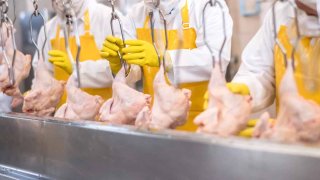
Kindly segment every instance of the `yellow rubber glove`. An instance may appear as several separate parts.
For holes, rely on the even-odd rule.
[[[123,59],[129,64],[134,64],[142,66],[146,66],[145,65],[153,67],[158,67],[159,65],[158,57],[153,45],[152,44],[145,41],[139,40],[128,40],[124,42],[126,43],[127,47],[122,49],[122,51],[125,55],[124,54]]]
[[[239,133],[240,138],[241,137],[250,138],[253,136],[254,131],[254,127],[247,127],[247,128]]]
[[[227,83],[227,87],[232,93],[242,95],[250,95],[250,91],[247,85],[238,83]],[[208,91],[207,91],[204,96],[204,101],[203,108],[206,109],[208,108],[209,99],[209,95]]]
[[[73,68],[70,60],[65,52],[57,50],[52,50],[48,53],[50,57],[49,60],[49,62],[61,68],[66,72],[69,74],[72,74],[73,70]]]
[[[251,119],[253,120],[249,120],[247,124],[247,128],[239,133],[239,136],[247,138],[252,138],[254,131],[254,129],[256,125],[259,120],[260,119]],[[275,119],[269,119],[269,123],[274,125],[275,123]]]
[[[209,102],[209,93],[207,90],[204,96],[204,101],[203,108],[206,109],[208,108]]]
[[[27,92],[23,93],[23,96],[26,97],[29,93],[31,91],[25,91]]]
[[[250,91],[247,85],[239,83],[227,83],[227,86],[230,91],[235,94],[244,95],[250,95]]]
[[[121,49],[124,47],[123,42],[120,38],[115,37],[111,35],[109,35],[105,40],[103,44],[103,47],[100,53],[101,57],[109,61],[110,67],[113,74],[117,74],[119,70],[120,70],[122,65],[121,66],[120,58],[118,54],[118,51],[122,52],[121,51]]]

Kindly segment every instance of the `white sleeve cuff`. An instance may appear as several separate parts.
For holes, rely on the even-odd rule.
[[[105,88],[110,87],[112,86],[113,78],[111,70],[109,64],[109,62],[105,60],[91,61],[93,60],[86,60],[88,61],[81,62],[80,65],[80,72],[81,86],[84,88]],[[75,69],[72,75],[76,78],[76,72]]]

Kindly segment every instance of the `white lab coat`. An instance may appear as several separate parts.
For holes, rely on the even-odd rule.
[[[3,94],[4,93],[0,93],[0,113],[4,113],[11,112],[11,104],[12,98]]]
[[[239,83],[244,83],[249,87],[251,95],[253,99],[253,111],[258,111],[262,110],[270,105],[274,102],[275,98],[275,76],[274,53],[275,40],[274,36],[272,14],[271,9],[267,14],[264,20],[263,24],[257,33],[249,43],[245,49],[242,55],[242,59],[243,61],[238,72],[232,82]],[[292,7],[287,3],[279,3],[276,7],[277,21],[277,30],[278,32],[281,25],[290,25],[294,17]]]
[[[197,35],[196,44],[198,48],[191,50],[170,50],[169,53],[172,60],[173,69],[169,73],[170,80],[175,83],[188,83],[205,81],[209,81],[212,68],[212,57],[208,49],[204,43],[203,34],[204,30],[202,22],[203,8],[206,1],[202,0],[188,0],[189,11],[190,27],[195,28]],[[223,40],[223,31],[221,10],[216,7],[208,7],[205,15],[206,23],[207,40],[215,56],[218,57],[218,53]],[[135,6],[128,12],[127,23],[133,27],[128,29],[134,29],[132,32],[133,36],[136,36],[135,28],[140,28],[144,27],[144,23],[147,15],[147,10],[144,5],[144,2],[141,2]],[[231,42],[233,23],[231,16],[230,16],[228,8],[224,1],[221,0],[226,13],[227,41],[222,56],[223,71],[225,70],[230,60],[231,52]],[[180,0],[178,7],[171,13],[176,15],[170,17],[167,23],[168,30],[173,29],[177,29],[181,31],[182,27],[181,9],[185,6],[186,0]],[[155,15],[155,29],[163,29],[163,24],[158,15]],[[179,52],[180,56],[177,56]]]
[[[110,25],[111,13],[111,9],[108,7],[91,0],[86,0],[85,3],[80,12],[78,20],[78,28],[80,36],[84,34],[84,18],[83,16],[87,9],[89,10],[91,33],[94,37],[98,48],[101,49],[104,41],[107,36],[112,34]],[[113,81],[113,77],[111,71],[108,60],[102,59],[101,60],[95,61],[89,60],[81,63],[80,74],[82,86],[84,88],[100,88],[111,87]],[[47,42],[44,51],[46,64],[50,72],[53,74],[54,67],[48,60],[48,52],[52,49],[50,41],[56,37],[57,26],[65,22],[58,16],[56,16],[46,24],[48,41]],[[132,77],[131,81],[135,82],[141,78],[140,68],[134,67],[132,71],[135,77]],[[45,38],[44,33],[42,28],[39,35],[38,42],[39,47],[42,47]],[[36,54],[32,62],[34,70],[37,66],[38,58]],[[129,30],[124,27],[125,38],[133,38],[128,34]],[[115,25],[116,34],[120,34],[120,29],[119,31],[118,25]],[[121,19],[124,18],[119,11],[118,13]],[[60,37],[64,37],[61,29],[60,33]],[[75,34],[71,33],[71,37]]]

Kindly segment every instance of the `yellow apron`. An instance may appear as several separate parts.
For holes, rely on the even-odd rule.
[[[178,30],[168,30],[168,50],[188,49],[191,50],[197,48],[196,43],[196,39],[197,37],[195,28],[190,27],[189,20],[188,0],[185,5],[182,9],[181,12],[183,31],[183,42],[181,46],[178,38],[179,34]],[[198,128],[194,125],[193,121],[195,117],[199,114],[204,111],[203,106],[204,101],[203,97],[206,91],[208,86],[208,82],[187,83],[178,85],[181,88],[186,88],[192,90],[191,102],[192,100],[192,105],[190,109],[189,116],[186,125],[182,126],[183,127],[178,128],[179,130],[194,131]],[[153,83],[155,76],[159,69],[159,68],[155,67],[151,67],[145,66],[143,67],[144,79],[144,92],[153,96]],[[137,37],[139,40],[143,40],[152,43],[151,30],[148,26],[149,18],[147,15],[143,28],[136,28]],[[155,29],[155,32],[160,32],[164,42],[164,30]]]
[[[79,58],[81,63],[87,60],[94,60],[94,61],[102,59],[98,48],[95,42],[94,36],[90,34],[90,22],[89,13],[90,12],[86,11],[84,20],[85,26],[84,24],[85,34],[81,36],[80,35],[81,49],[80,58]],[[82,88],[84,91],[92,95],[98,95],[102,97],[106,100],[112,96],[112,88],[101,88],[97,89],[89,88]],[[64,38],[60,38],[60,25],[59,27],[58,25],[55,39],[51,40],[51,43],[52,49],[58,50],[66,52],[65,46],[65,42]],[[67,73],[61,68],[57,66],[54,66],[54,77],[58,80],[60,80],[67,81],[69,77],[69,74]],[[75,37],[70,37],[69,40],[70,48],[74,58],[76,55],[77,49]],[[58,104],[58,108],[59,107],[66,102],[66,98],[67,96],[66,91]]]
[[[305,68],[309,68],[304,65],[309,63],[308,67],[313,67],[309,64],[315,62],[312,56],[312,53],[317,53],[318,58],[316,59],[320,60],[319,54],[320,48],[320,39],[315,39],[314,44],[312,44],[310,38],[302,38],[300,42],[298,50],[295,54],[295,72],[294,74],[298,90],[300,95],[309,100],[313,100],[320,105],[320,87],[315,87],[312,91],[307,87],[306,80],[310,80],[314,82],[317,81],[319,84],[320,76],[318,76],[315,80],[314,76],[307,76]],[[275,70],[276,84],[277,106],[279,108],[279,94],[280,84],[286,70],[283,55],[279,47],[276,44],[274,51]],[[289,36],[290,32],[286,31],[289,29],[285,26],[281,26],[278,34],[278,38],[283,45],[287,52],[288,59],[290,59],[293,48],[293,46],[290,42],[290,38]],[[320,74],[320,66],[314,68],[317,72],[314,73]]]

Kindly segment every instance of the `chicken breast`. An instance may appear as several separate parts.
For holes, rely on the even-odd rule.
[[[147,128],[148,127],[154,129],[166,129],[170,128],[173,129],[179,126],[184,125],[188,117],[188,113],[191,105],[190,96],[191,98],[191,91],[187,89],[178,89],[168,84],[166,80],[163,66],[161,66],[159,71],[156,76],[154,82],[154,103],[152,109],[146,106],[139,114],[136,121],[136,126],[141,127]]]
[[[293,68],[289,65],[281,83],[280,90],[280,110],[277,118],[275,124],[271,124],[265,119],[268,119],[268,115],[266,114],[262,116],[260,121],[255,128],[254,135],[255,137],[260,138],[281,142],[295,143],[297,142],[312,143],[318,143],[320,139],[320,106],[313,101],[304,99],[303,97],[299,95],[297,87],[294,78]]]
[[[16,58],[14,66],[14,72],[15,84],[13,85],[10,83],[8,67],[4,60],[2,60],[0,75],[0,92],[2,92],[9,96],[13,97],[13,99],[12,106],[15,107],[22,103],[23,101],[23,97],[19,88],[20,85],[22,81],[28,77],[31,69],[31,56],[29,55],[25,55],[19,51],[16,51]],[[9,49],[11,50],[7,50],[7,56],[10,62],[12,60],[14,53],[14,49]],[[4,59],[3,54],[1,54],[1,58]]]
[[[137,91],[128,86],[126,80],[125,71],[123,67],[116,76],[112,86],[113,90],[113,94],[112,98],[106,101],[100,110],[99,115],[99,120],[108,122],[114,124],[121,124],[134,125],[136,119],[139,112],[146,106],[150,106],[151,102],[151,96]]]
[[[90,120],[92,121],[97,120],[97,116],[101,107],[103,103],[103,98],[99,96],[93,96],[83,91],[76,86],[77,83],[76,83],[75,79],[71,76],[68,81],[66,88],[67,88],[67,95],[68,93],[67,101],[64,105],[59,108],[55,114],[55,117],[60,118],[62,118],[72,120]]]
[[[208,109],[195,118],[194,123],[199,126],[198,128],[198,132],[207,133],[213,134],[221,136],[226,136],[237,135],[241,130],[245,129],[248,121],[249,116],[251,112],[252,107],[251,102],[251,97],[233,94],[226,86],[226,82],[224,77],[220,70],[218,63],[217,62],[212,72],[212,73],[209,85],[209,104]]]
[[[30,114],[38,116],[50,116],[54,113],[59,102],[64,92],[65,85],[65,81],[58,81],[54,78],[50,74],[47,69],[45,64],[42,59],[40,59],[36,70],[36,74],[35,81],[31,89],[25,97],[23,107],[22,109],[24,113]]]

